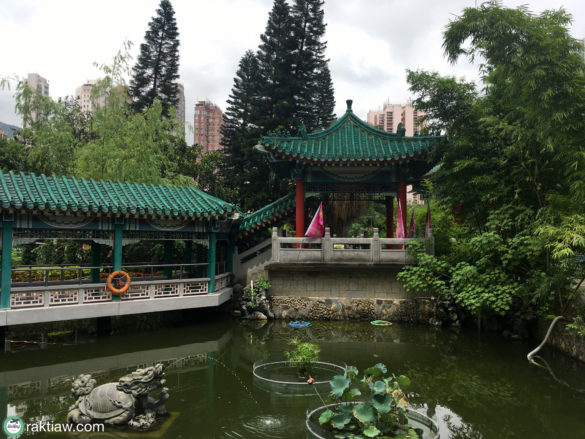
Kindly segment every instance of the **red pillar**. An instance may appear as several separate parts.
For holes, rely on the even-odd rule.
[[[402,208],[402,215],[403,223],[406,233],[407,221],[407,212],[406,191],[407,185],[405,180],[400,180],[399,184],[398,185],[398,198]]]
[[[296,237],[303,237],[305,230],[305,220],[304,203],[305,199],[304,182],[302,179],[298,178],[296,180],[296,224],[295,228],[296,232]]]

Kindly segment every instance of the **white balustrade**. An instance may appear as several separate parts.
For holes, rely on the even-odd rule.
[[[277,228],[273,228],[272,243],[272,254],[271,263],[292,264],[312,264],[316,263],[347,264],[403,264],[411,262],[407,252],[407,247],[412,238],[379,238],[378,229],[374,229],[373,238],[336,238],[330,236],[329,228],[325,228],[325,234],[323,238],[307,238],[279,237]]]
[[[113,300],[111,293],[104,284],[80,284],[82,285],[54,286],[17,287],[12,289],[10,300],[10,309],[53,307],[82,304],[89,304],[109,302]],[[209,278],[193,279],[142,281],[132,282],[129,289],[119,297],[123,301],[127,301],[179,297],[209,294]],[[228,287],[230,283],[231,273],[226,273],[216,277],[216,286],[215,291],[219,291]]]
[[[92,303],[110,301],[112,297],[112,293],[105,287],[98,288],[88,288],[83,291],[83,303]]]
[[[208,290],[209,282],[207,281],[198,281],[194,282],[185,282],[184,287],[183,296],[189,296],[201,294],[207,294]]]
[[[11,302],[10,307],[13,308],[39,307],[44,305],[44,291],[28,291],[26,292],[21,292],[11,293]]]
[[[179,296],[179,284],[175,283],[171,283],[167,284],[154,284],[154,297],[174,297]]]
[[[125,293],[120,296],[122,300],[133,300],[146,299],[150,298],[149,285],[137,285],[131,283],[131,285]]]

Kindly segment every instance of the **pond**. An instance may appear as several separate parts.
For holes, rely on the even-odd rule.
[[[253,381],[252,366],[259,359],[280,358],[292,336],[320,345],[322,359],[342,361],[361,369],[382,361],[393,373],[409,375],[413,383],[408,389],[413,404],[438,422],[442,438],[582,438],[585,430],[585,392],[585,366],[551,349],[544,350],[543,355],[556,376],[552,376],[547,370],[530,365],[525,356],[537,343],[511,343],[494,334],[481,334],[473,330],[451,330],[394,324],[388,327],[375,327],[366,322],[314,322],[307,328],[293,329],[284,322],[244,322],[223,318],[212,322],[202,321],[184,326],[130,335],[121,335],[48,345],[42,349],[29,345],[13,345],[13,350],[0,355],[0,403],[7,398],[9,415],[18,414],[28,423],[40,418],[62,423],[73,400],[69,392],[71,378],[81,373],[91,373],[99,384],[114,380],[132,370],[159,362],[165,363],[170,398],[166,408],[176,415],[150,436],[113,429],[104,434],[84,434],[83,438],[129,437],[192,438],[305,438],[304,421],[306,409],[318,402],[316,395],[288,394],[267,389]],[[59,435],[40,433],[35,438],[55,438]]]

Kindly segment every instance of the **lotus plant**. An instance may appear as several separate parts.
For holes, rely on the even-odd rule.
[[[363,376],[359,378],[359,370],[354,366],[349,366],[343,375],[337,375],[330,381],[331,391],[326,410],[322,412],[319,418],[319,422],[322,426],[331,428],[335,434],[334,438],[344,438],[348,439],[370,437],[411,439],[419,437],[416,432],[408,423],[408,402],[401,386],[409,386],[410,379],[403,375],[397,376],[393,374],[386,377],[387,369],[384,364],[379,363],[364,370]]]

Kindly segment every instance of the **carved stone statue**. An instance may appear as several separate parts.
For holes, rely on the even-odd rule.
[[[67,418],[67,423],[84,424],[95,422],[110,425],[128,425],[133,428],[142,430],[149,429],[157,417],[167,414],[164,403],[169,397],[168,388],[162,387],[165,383],[163,365],[159,363],[154,366],[137,370],[120,378],[118,382],[108,383],[95,387],[96,381],[88,374],[79,375],[73,382],[71,391],[76,400],[75,404],[70,407]],[[151,397],[149,393],[162,386],[158,401]]]

